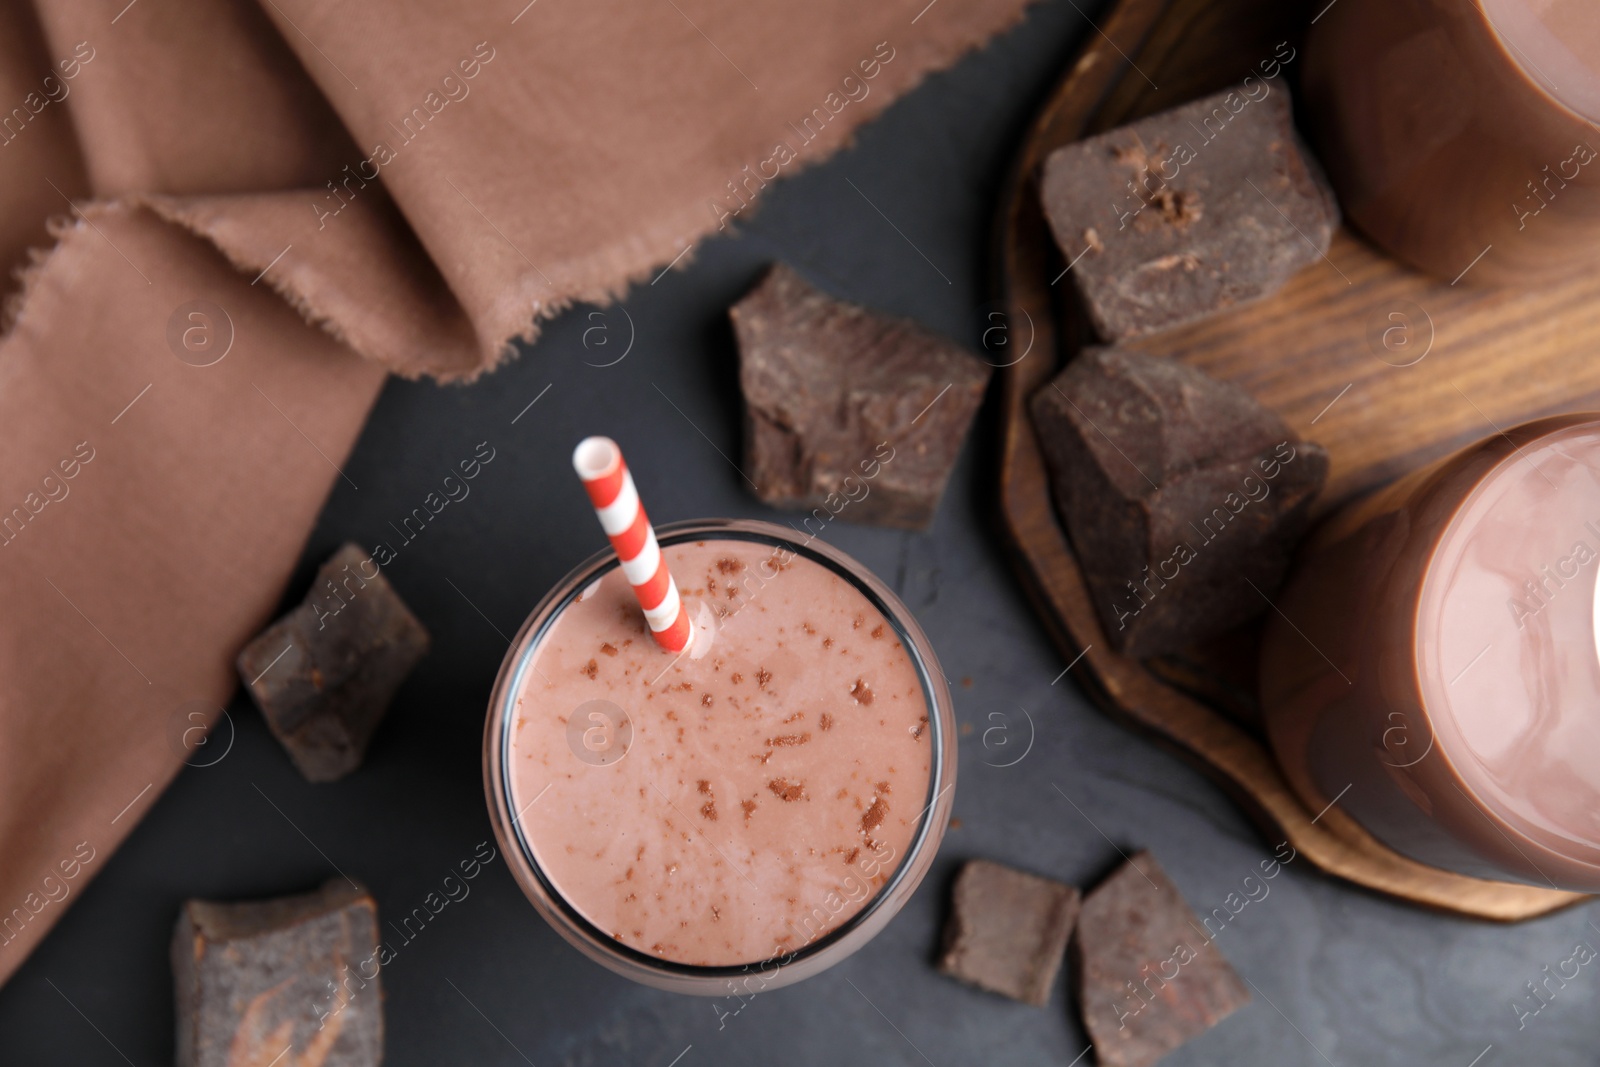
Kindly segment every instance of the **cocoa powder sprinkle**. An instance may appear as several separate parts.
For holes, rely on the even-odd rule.
[[[809,732],[804,733],[781,735],[767,739],[766,744],[770,747],[780,747],[801,745],[807,743],[812,739]]]
[[[864,833],[869,832],[881,824],[887,816],[888,807],[882,797],[875,797],[872,804],[863,815],[861,819],[861,828]]]
[[[803,784],[796,782],[792,782],[784,778],[778,778],[770,781],[767,786],[775,795],[786,802],[791,802],[805,798]]]
[[[858,678],[850,690],[850,694],[857,703],[863,705],[870,705],[874,698],[872,691],[869,685],[864,679]]]

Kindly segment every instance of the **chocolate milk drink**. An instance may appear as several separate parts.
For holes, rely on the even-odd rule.
[[[1304,91],[1312,136],[1348,219],[1386,251],[1447,281],[1462,277],[1474,283],[1530,283],[1596,265],[1600,252],[1600,137],[1592,123],[1600,119],[1600,7],[1591,0],[1340,0],[1321,15],[1307,42]]]
[[[841,959],[885,923],[926,871],[948,816],[954,768],[949,694],[920,630],[890,592],[852,561],[819,544],[800,544],[793,531],[760,523],[715,523],[685,530],[662,529],[662,555],[697,626],[694,646],[675,658],[656,647],[621,568],[587,565],[548,599],[513,646],[491,712],[488,745],[490,799],[513,868],[546,918],[590,956],[640,981],[689,992],[724,993],[725,976],[761,968],[775,985],[795,980]]]
[[[1260,691],[1271,740],[1290,783],[1312,812],[1334,804],[1391,847],[1425,863],[1483,877],[1600,892],[1600,586],[1600,414],[1549,417],[1488,438],[1357,502],[1324,523],[1302,549],[1263,638]]]

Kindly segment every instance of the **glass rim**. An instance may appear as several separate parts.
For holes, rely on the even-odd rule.
[[[1573,120],[1586,126],[1592,126],[1600,122],[1600,115],[1590,116],[1575,99],[1559,88],[1551,76],[1538,67],[1518,44],[1488,10],[1495,0],[1472,0],[1470,6],[1477,14],[1492,43],[1499,51],[1502,57],[1524,80],[1538,96]],[[1536,35],[1543,34],[1558,42],[1560,38],[1535,15],[1532,21],[1538,24],[1538,29],[1531,31]],[[1568,50],[1575,63],[1583,64],[1583,58]],[[1531,28],[1523,21],[1520,29],[1526,31]],[[1504,16],[1506,12],[1497,10],[1496,15]],[[1562,81],[1567,83],[1567,79],[1563,74]]]
[[[759,519],[692,519],[656,526],[657,540],[663,547],[694,540],[738,540],[785,548],[820,565],[851,584],[893,628],[916,671],[922,689],[931,744],[929,785],[915,834],[887,880],[860,909],[835,928],[792,951],[739,964],[707,965],[686,964],[645,953],[606,934],[569,901],[544,871],[518,817],[510,767],[512,708],[539,645],[561,614],[584,590],[622,564],[609,546],[584,560],[552,587],[521,626],[506,653],[491,701],[489,727],[494,730],[491,793],[494,819],[508,823],[507,837],[516,844],[520,859],[563,920],[593,945],[635,966],[682,979],[723,979],[802,963],[833,947],[869,922],[902,885],[932,835],[939,800],[955,777],[943,767],[949,739],[939,713],[951,703],[948,686],[924,632],[899,597],[861,563],[813,535],[797,538],[798,531]]]

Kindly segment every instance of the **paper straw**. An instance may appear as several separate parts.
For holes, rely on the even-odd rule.
[[[663,649],[674,654],[684,651],[691,639],[691,625],[675,583],[663,559],[653,528],[648,520],[618,445],[608,437],[592,436],[581,441],[573,452],[573,465],[587,491],[602,526],[618,556],[626,579],[634,590],[656,643]]]

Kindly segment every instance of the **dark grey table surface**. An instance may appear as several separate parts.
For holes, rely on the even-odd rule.
[[[930,81],[861,133],[858,146],[773,188],[740,235],[712,242],[613,309],[574,308],[514,363],[472,388],[391,382],[346,469],[359,491],[340,481],[309,543],[294,598],[318,561],[345,539],[376,542],[484,440],[497,458],[385,571],[434,635],[434,650],[405,686],[359,771],[336,785],[307,785],[242,696],[228,709],[234,744],[214,766],[186,768],[0,996],[0,1065],[164,1064],[173,1060],[173,1000],[166,945],[182,898],[248,898],[305,890],[340,870],[370,885],[384,914],[410,912],[491,832],[480,779],[481,732],[487,696],[510,635],[543,592],[601,541],[566,458],[581,435],[606,432],[622,441],[657,522],[711,515],[782,518],[753,498],[733,464],[741,452],[735,349],[724,311],[773,259],[786,259],[834,293],[909,316],[978,348],[990,299],[988,245],[995,193],[1022,125],[1083,40],[1098,4],[1043,0],[1020,27]],[[883,934],[841,966],[792,988],[760,995],[721,1025],[711,1002],[639,988],[586,961],[542,922],[497,860],[383,969],[389,1065],[637,1064],[1072,1064],[1086,1047],[1063,981],[1045,1008],[1021,1006],[944,979],[931,966],[952,873],[967,857],[991,857],[1076,883],[1091,883],[1134,848],[1151,848],[1197,912],[1220,906],[1272,847],[1198,772],[1104,718],[1073,685],[1009,572],[994,512],[993,412],[983,412],[932,530],[920,535],[832,524],[825,537],[888,579],[926,627],[952,680],[963,739],[953,829],[927,882]],[[1512,928],[1434,915],[1337,884],[1298,862],[1234,919],[1216,944],[1258,992],[1251,1004],[1167,1060],[1171,1064],[1593,1065],[1600,1057],[1600,962],[1585,967],[1519,1030],[1515,1001],[1582,942],[1600,947],[1600,910],[1586,906]],[[984,730],[1006,723],[1013,748],[984,748]],[[1013,760],[1032,723],[1032,750]]]

